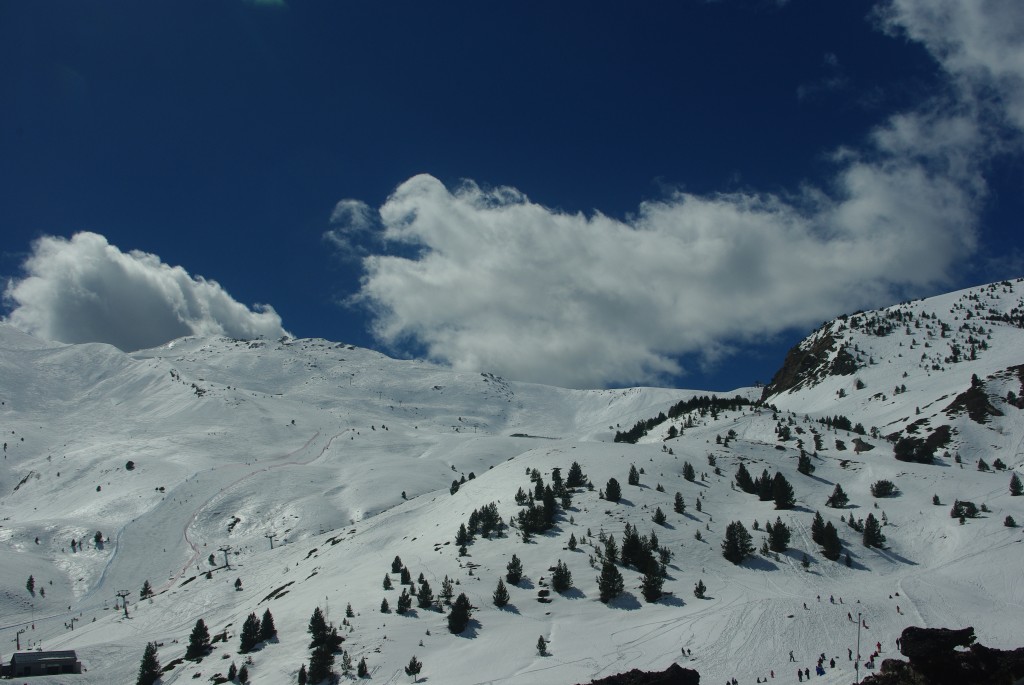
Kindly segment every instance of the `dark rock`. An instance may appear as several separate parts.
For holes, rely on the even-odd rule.
[[[878,673],[863,679],[864,685],[1013,685],[1024,677],[1024,648],[1010,651],[993,649],[975,643],[974,630],[970,627],[958,630],[909,627],[901,634],[901,653],[909,658],[909,663],[889,658],[882,662]],[[957,651],[956,647],[970,647],[965,651]]]
[[[677,664],[673,664],[661,672],[646,672],[635,669],[627,672],[592,681],[590,685],[700,685],[700,676],[697,671],[681,667]]]

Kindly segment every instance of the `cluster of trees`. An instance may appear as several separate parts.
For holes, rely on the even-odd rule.
[[[656,426],[670,419],[675,419],[690,412],[697,411],[703,416],[709,413],[716,419],[720,411],[735,411],[752,404],[750,400],[737,395],[732,398],[720,398],[715,395],[695,397],[678,402],[668,409],[668,414],[661,412],[655,417],[637,422],[633,427],[626,431],[617,431],[614,438],[614,442],[618,442],[634,444]]]
[[[811,528],[811,536],[813,541],[822,547],[822,555],[833,561],[837,561],[841,553],[841,542],[836,529],[830,520],[826,523],[820,513],[816,511]]]
[[[309,621],[308,630],[311,636],[309,647],[311,651],[308,670],[304,672],[308,675],[308,682],[318,683],[332,675],[332,671],[336,653],[340,652],[344,638],[338,634],[336,627],[328,623],[321,609],[316,607]]]
[[[527,493],[520,488],[516,495],[516,503],[524,507],[516,514],[516,522],[525,542],[533,534],[543,532],[553,527],[560,507],[565,510],[572,506],[572,495],[571,486],[561,478],[561,469],[555,467],[552,471],[552,484],[546,485],[541,475],[535,468],[530,471],[530,477],[534,484],[531,492]],[[573,483],[586,478],[575,462],[576,471],[573,475]]]
[[[259,644],[273,639],[277,634],[276,628],[271,611],[267,609],[260,620],[254,613],[250,613],[243,624],[240,636],[240,653],[247,653],[253,650]]]
[[[756,480],[751,477],[744,464],[740,463],[735,476],[735,482],[740,489],[749,494],[756,494],[762,502],[774,500],[776,509],[791,509],[795,504],[795,496],[792,486],[780,472],[776,472],[775,476],[771,478],[766,468]]]
[[[461,547],[471,543],[479,533],[480,537],[489,538],[492,532],[502,533],[504,525],[495,502],[491,502],[478,509],[473,510],[468,519],[468,523],[461,524],[455,539],[456,544]]]

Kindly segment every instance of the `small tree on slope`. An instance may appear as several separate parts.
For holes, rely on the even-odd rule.
[[[160,677],[160,667],[157,652],[157,646],[155,642],[149,642],[145,649],[137,678],[136,685],[153,685]]]
[[[751,540],[751,537],[742,523],[738,521],[734,521],[727,526],[725,539],[722,544],[723,555],[726,559],[735,564],[741,563],[746,557],[751,555],[755,550]]]

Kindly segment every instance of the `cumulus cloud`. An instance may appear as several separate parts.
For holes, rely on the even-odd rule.
[[[985,163],[1024,122],[1021,5],[1018,1],[962,3],[957,0],[893,0],[882,14],[884,27],[923,44],[947,72],[950,88],[918,107],[883,120],[860,146],[834,151],[834,176],[826,183],[785,194],[733,193],[701,196],[680,192],[644,204],[627,220],[556,211],[534,203],[514,188],[483,189],[470,182],[452,190],[425,174],[402,183],[378,211],[385,242],[405,248],[394,254],[367,254],[362,288],[354,300],[372,310],[376,337],[391,346],[422,345],[431,357],[465,370],[489,369],[517,379],[582,387],[629,383],[657,383],[680,373],[679,357],[694,353],[711,362],[725,358],[744,342],[758,341],[793,327],[807,327],[845,311],[885,304],[947,284],[976,249],[979,211],[986,194]]]
[[[364,202],[353,199],[344,199],[336,203],[330,218],[331,229],[324,233],[324,239],[331,243],[341,258],[357,259],[369,253],[365,244],[375,242],[379,239],[376,233],[377,223],[374,211]]]
[[[12,308],[7,322],[36,336],[68,343],[105,342],[127,351],[156,346],[178,337],[193,334],[217,334],[240,338],[277,337],[287,334],[277,313],[268,305],[258,305],[252,310],[235,300],[215,281],[190,276],[182,267],[165,265],[157,256],[139,251],[122,252],[97,233],[81,232],[71,238],[45,237],[37,240],[23,266],[26,277],[8,282],[4,295],[6,303]]]

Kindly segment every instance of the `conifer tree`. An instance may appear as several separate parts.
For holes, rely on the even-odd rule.
[[[611,502],[619,502],[621,498],[621,486],[615,478],[610,478],[605,487],[605,499]]]
[[[254,613],[250,613],[245,620],[240,635],[240,652],[244,654],[253,650],[260,640],[260,622]]]
[[[323,645],[319,645],[312,650],[310,658],[310,662],[308,670],[308,679],[310,683],[317,684],[329,677],[334,663],[334,653]]]
[[[522,577],[523,570],[521,561],[514,553],[511,560],[507,565],[507,569],[506,580],[513,585],[518,585]]]
[[[823,529],[819,543],[822,547],[822,555],[831,560],[835,561],[839,559],[841,552],[841,543],[836,529],[831,522],[828,522]]]
[[[822,544],[822,534],[825,527],[825,523],[820,513],[816,511],[811,526],[811,536],[813,541],[819,544]]]
[[[158,658],[157,646],[155,642],[149,642],[145,648],[138,674],[136,685],[153,685],[160,677],[160,666]]]
[[[810,475],[814,472],[815,468],[809,456],[805,453],[802,450],[798,460],[798,466],[797,468],[798,472],[804,475]]]
[[[578,544],[578,542],[574,534],[575,533],[571,533],[570,538],[567,544],[567,546],[570,551],[576,551]]]
[[[786,478],[779,472],[777,472],[772,482],[772,497],[774,500],[776,509],[791,509],[795,504],[795,498],[793,488]]]
[[[695,597],[703,599],[705,596],[706,590],[706,586],[702,580],[699,580],[694,589],[694,593]]]
[[[388,601],[386,597],[384,597],[381,602],[380,609],[381,613],[390,613],[390,607]]]
[[[547,641],[542,634],[538,639],[536,646],[539,656],[547,656]]]
[[[145,599],[150,597],[154,594],[150,583],[148,579],[144,581],[144,583],[139,594],[140,599]]]
[[[302,664],[300,667],[297,678],[298,685],[307,685],[307,680],[308,678],[305,664]]]
[[[553,589],[557,592],[563,592],[569,589],[572,584],[572,575],[567,566],[559,559],[552,574],[551,583]]]
[[[499,578],[497,586],[492,596],[493,602],[499,608],[504,607],[510,600],[510,596],[506,586],[501,578]]]
[[[448,626],[451,633],[457,634],[463,632],[468,625],[471,615],[472,606],[464,593],[460,593],[453,605],[448,617]]]
[[[1010,480],[1009,491],[1012,496],[1019,496],[1024,494],[1024,484],[1023,486],[1021,480],[1016,473],[1013,473]]]
[[[412,584],[411,573],[407,567],[402,567],[400,574],[400,580],[401,584],[406,585]]]
[[[277,636],[277,632],[273,617],[268,607],[265,611],[260,622],[260,641],[266,642]]]
[[[833,492],[826,502],[826,506],[833,508],[843,508],[848,504],[849,499],[839,483],[837,483]]]
[[[368,667],[365,658],[366,657],[362,657],[357,665],[357,676],[360,678],[365,678],[369,676]]]
[[[696,478],[695,470],[693,466],[687,461],[685,461],[683,467],[683,475],[684,479],[690,482],[694,482]]]
[[[756,491],[760,501],[769,501],[773,499],[773,479],[769,475],[767,469],[763,469],[761,476],[755,480]]]
[[[863,540],[863,544],[868,547],[883,547],[886,541],[885,537],[881,531],[881,526],[873,514],[869,513],[866,518],[864,523]]]
[[[399,556],[396,556],[392,563],[391,568],[392,573],[400,573],[404,566]]]
[[[738,467],[735,477],[735,481],[738,487],[744,492],[749,494],[753,494],[756,492],[756,488],[752,478],[751,477],[744,464],[741,462]]]
[[[234,662],[232,662],[229,667],[227,675],[227,678],[229,682],[237,679],[238,672],[236,666]]]
[[[310,619],[307,630],[310,634],[312,639],[309,647],[313,648],[319,645],[326,643],[329,635],[329,628],[323,613],[320,607],[316,607],[313,612]]]
[[[417,600],[419,608],[427,609],[432,605],[434,597],[432,590],[427,580],[425,578],[421,583],[421,584],[417,593]]]
[[[403,588],[397,602],[396,612],[399,614],[404,614],[411,608],[412,598],[405,588]]]
[[[210,645],[210,636],[206,625],[203,619],[198,619],[190,636],[189,643],[186,650],[185,659],[196,659],[203,656],[208,652]]]
[[[242,685],[246,685],[249,681],[249,677],[247,665],[243,664],[243,666],[239,669],[237,677],[239,681]]]
[[[613,535],[608,535],[605,541],[605,546],[604,555],[605,559],[613,563],[613,564],[617,561],[619,552],[617,544]]]
[[[727,526],[725,539],[722,544],[723,555],[726,559],[735,564],[741,563],[746,557],[752,555],[755,549],[751,541],[751,537],[742,523],[738,521],[734,521]]]
[[[683,498],[680,492],[676,492],[674,500],[674,511],[679,514],[685,514],[685,503]]]
[[[570,467],[565,481],[566,487],[583,487],[586,483],[586,477],[583,473],[579,464],[574,461]]]
[[[640,480],[639,473],[635,465],[636,464],[631,464],[629,472],[627,481],[629,485],[639,486]]]
[[[606,558],[602,566],[601,574],[598,579],[599,598],[602,603],[607,603],[622,593],[624,589],[624,582],[622,577],[614,563]]]
[[[768,537],[769,541],[769,546],[772,551],[781,553],[786,551],[791,537],[791,533],[788,527],[782,522],[780,517],[777,517],[775,524],[771,526]]]
[[[446,575],[442,582],[442,588],[440,594],[440,598],[445,604],[450,603],[451,599],[454,595],[453,584],[450,578]]]
[[[391,590],[393,586],[389,574],[385,574],[382,585],[384,590]]]
[[[413,678],[413,682],[418,682],[417,675],[421,672],[422,666],[422,662],[419,661],[415,655],[410,660],[409,664],[405,668],[405,673]]]
[[[660,525],[664,525],[667,519],[667,517],[659,506],[652,517],[652,519],[656,524]]]
[[[641,592],[648,603],[653,603],[659,600],[663,594],[662,592],[664,579],[659,573],[654,573],[646,572],[642,577]]]

